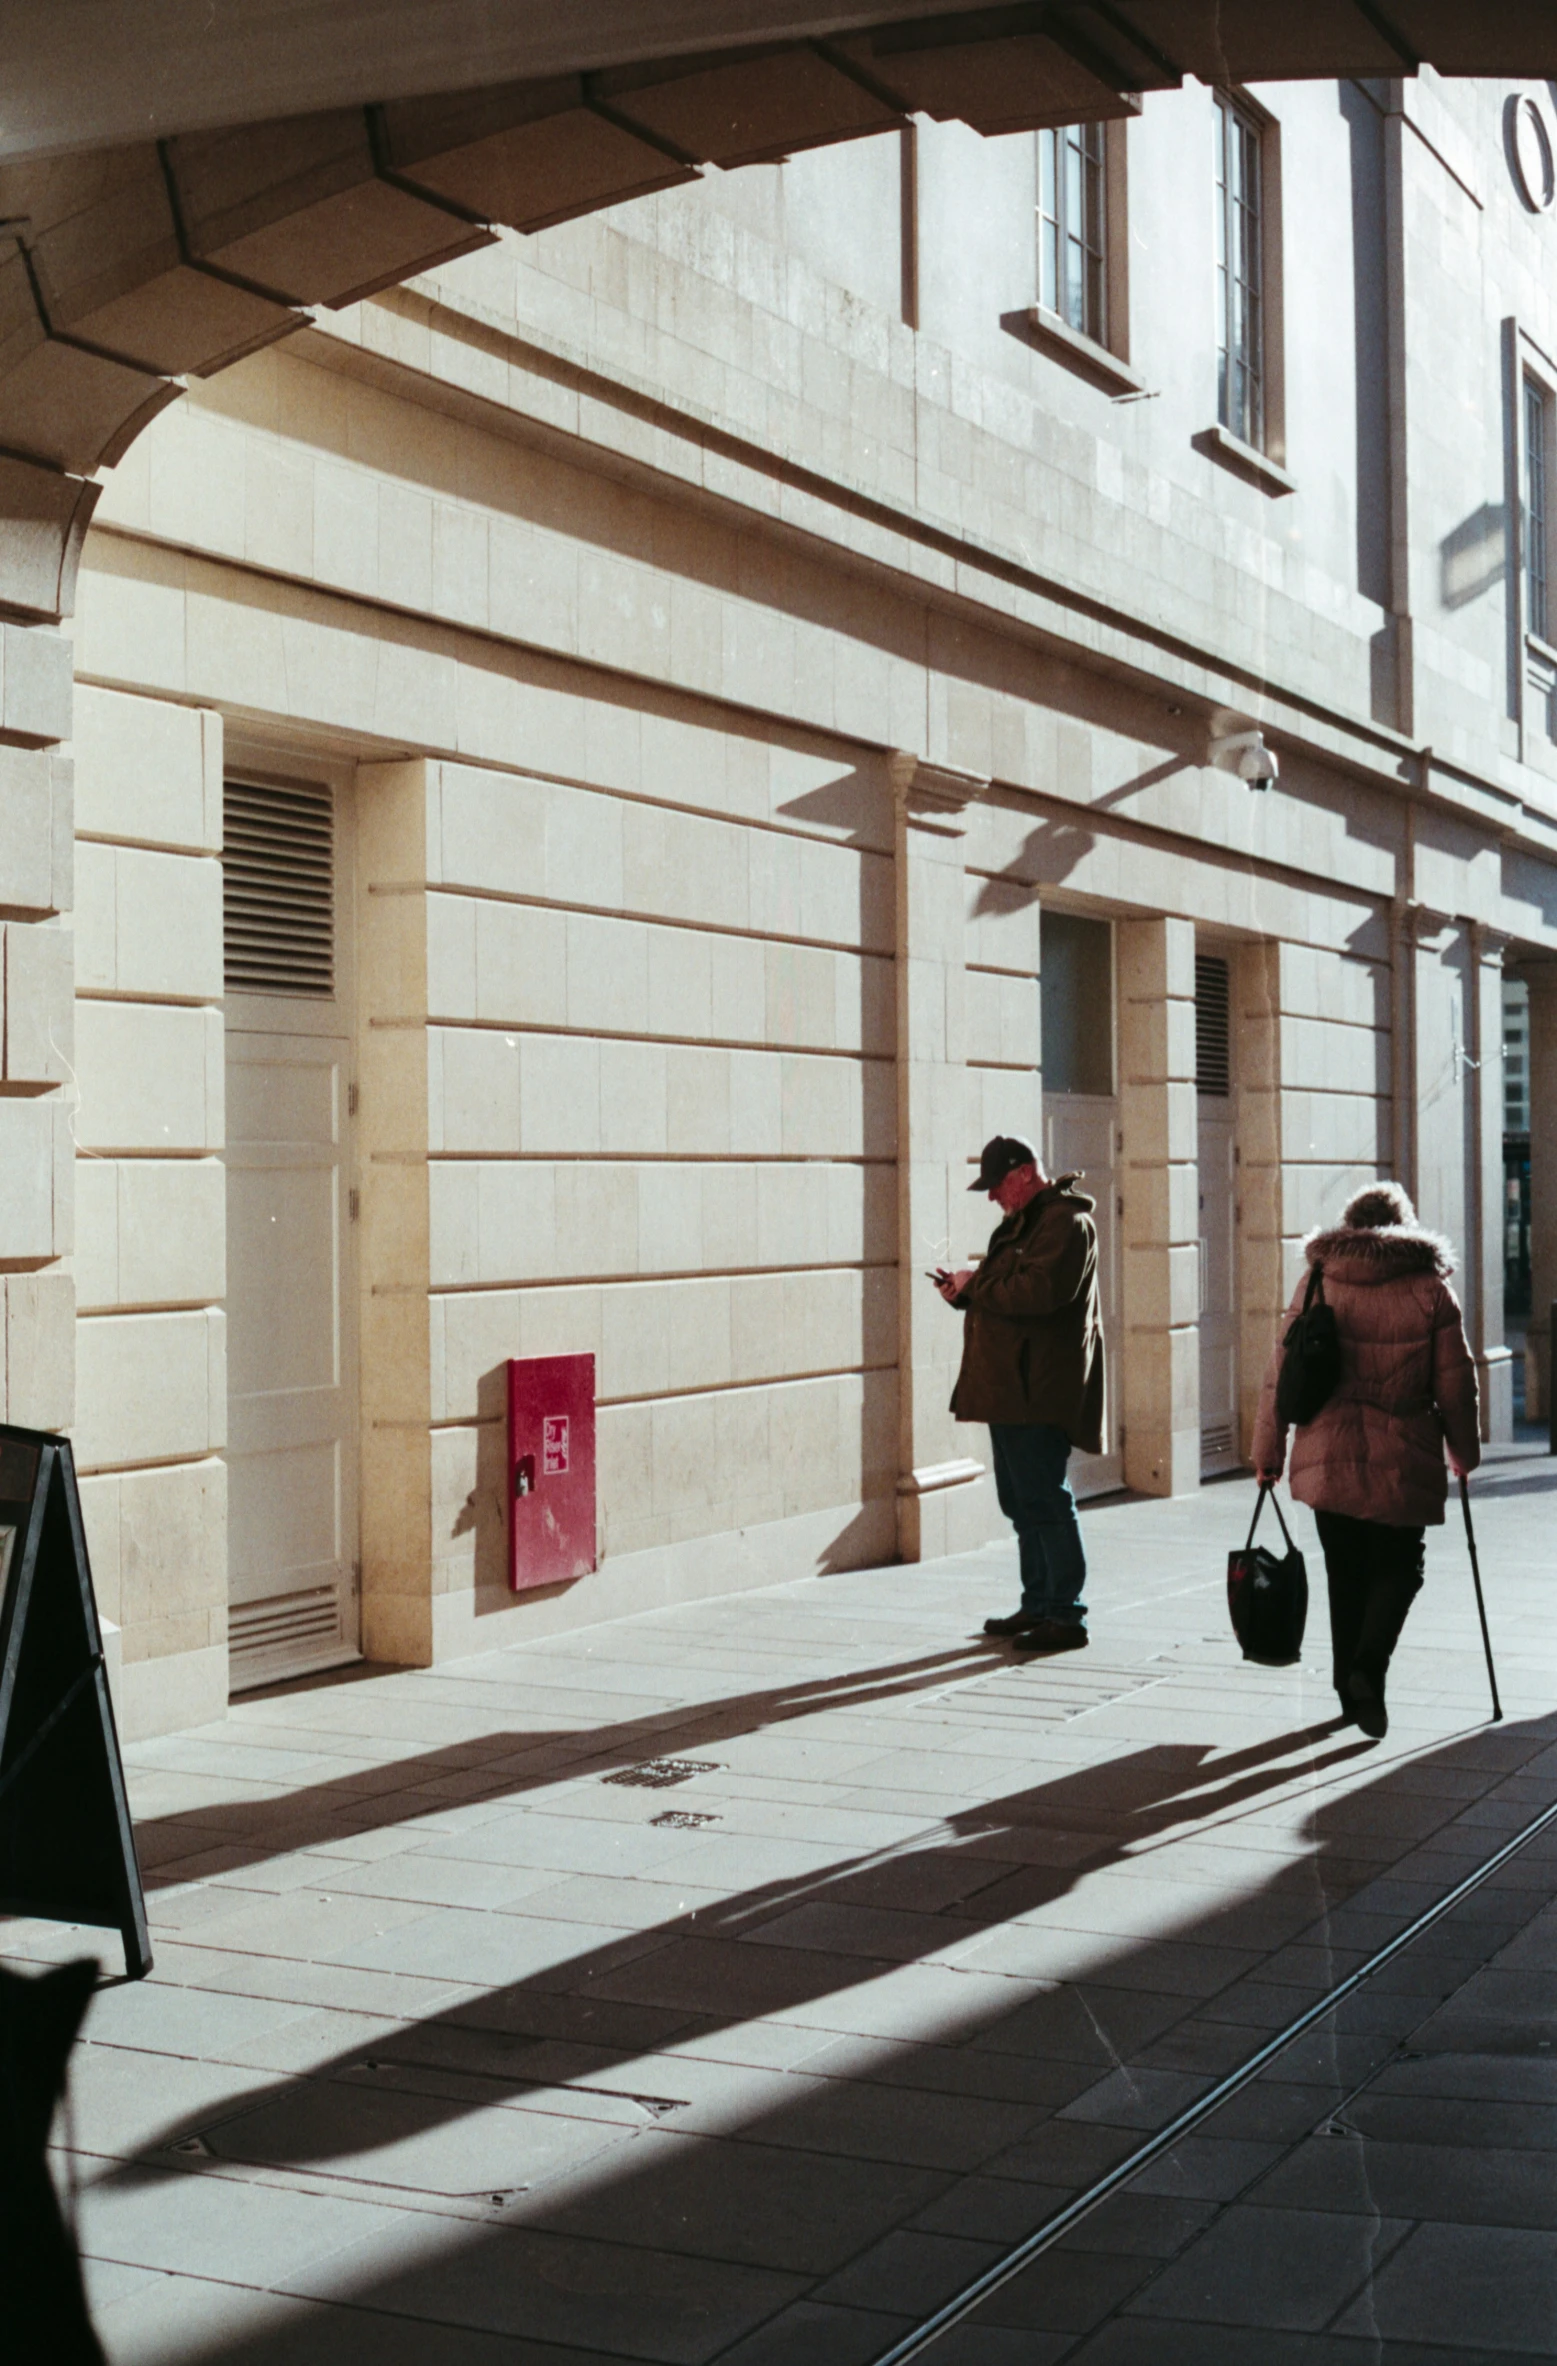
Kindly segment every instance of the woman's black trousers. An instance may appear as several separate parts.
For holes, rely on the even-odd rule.
[[[1354,1669],[1363,1674],[1382,1700],[1385,1674],[1414,1597],[1422,1587],[1425,1556],[1424,1527],[1391,1526],[1318,1509],[1314,1515],[1326,1562],[1331,1622],[1334,1684],[1344,1707],[1351,1708],[1346,1679]]]

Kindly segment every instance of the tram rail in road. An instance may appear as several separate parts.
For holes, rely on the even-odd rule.
[[[1447,1892],[1189,2106],[1053,2215],[875,2360],[873,2366],[906,2366],[979,2308],[982,2303],[1064,2239],[1071,2231],[1260,2075],[1288,2047],[1336,2009],[1541,1834],[1557,1822],[1555,1801]]]

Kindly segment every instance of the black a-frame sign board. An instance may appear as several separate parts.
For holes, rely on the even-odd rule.
[[[142,1887],[90,1573],[73,1457],[68,1441],[0,1424],[0,1913],[113,1928],[121,1932],[128,1976],[143,1977],[152,1963]]]

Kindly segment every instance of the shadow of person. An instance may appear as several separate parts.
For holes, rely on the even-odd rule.
[[[436,2123],[556,2085],[556,2063],[528,2064],[535,2047],[560,2037],[589,2048],[587,2075],[605,2075],[644,2050],[636,2028],[622,2049],[612,2034],[627,2026],[613,2006],[646,2007],[705,2033],[807,2006],[1057,1903],[1089,1875],[1123,1864],[1174,1828],[1219,1817],[1294,1779],[1293,1752],[1308,1747],[1302,1771],[1316,1777],[1371,1746],[1358,1740],[1320,1749],[1334,1729],[1318,1726],[1212,1758],[1209,1747],[1154,1745],[946,1818],[927,1845],[868,1852],[820,1873],[781,1879],[559,1960],[538,1973],[374,2045],[342,2054],[278,2097],[272,2085],[164,2129],[144,2151],[149,2158],[194,2139],[230,2161],[299,2165],[365,2155],[400,2142],[409,2118],[422,2136]],[[1298,1926],[1313,1915],[1313,1872],[1300,1869],[1284,1902],[1279,1882],[1269,1887],[1262,1928]],[[425,2073],[449,2076],[447,2092],[428,2093]],[[1237,1969],[1255,1962],[1246,1940],[1235,1952]],[[481,1856],[481,1830],[468,1836],[472,1856]],[[527,1917],[514,1915],[516,1950]]]
[[[215,1856],[233,1866],[404,1823],[472,1801],[513,1797],[581,1775],[627,1770],[653,1755],[708,1747],[825,1711],[878,1705],[936,1688],[1006,1659],[1000,1644],[980,1641],[834,1677],[807,1679],[702,1703],[686,1703],[604,1726],[497,1731],[377,1765],[352,1762],[348,1773],[268,1797],[224,1801],[136,1822],[136,1846],[150,1887],[189,1879]]]
[[[857,1858],[808,1883],[772,1884],[643,1936],[637,1955],[598,1949],[402,2033],[380,2056],[343,2055],[291,2089],[204,2115],[213,2152],[285,2172],[417,2188],[421,2214],[331,2256],[323,2304],[253,2333],[214,2326],[180,2350],[181,2366],[333,2366],[347,2356],[414,2362],[485,2356],[503,2342],[641,2357],[707,2358],[753,2336],[771,2366],[801,2366],[817,2354],[814,2294],[827,2276],[950,2205],[967,2179],[964,2224],[1014,2240],[1181,2106],[1183,2076],[1158,2101],[1138,2077],[1143,2056],[1212,2078],[1300,2008],[1337,1975],[1328,1902],[1368,1889],[1367,1918],[1396,1927],[1509,1829],[1557,1796],[1557,1716],[1462,1735],[1315,1804],[1308,1855],[1250,1883],[1232,1874],[1217,1905],[1162,1913],[1150,1937],[1098,1937],[1085,1971],[1046,1983],[1037,1935],[1021,1977],[967,1981],[967,2003],[948,2005],[954,1973],[874,2040],[847,2034],[877,2026],[848,1996],[838,2014],[795,2012],[817,2041],[790,2078],[750,2068],[773,2057],[712,2035],[739,2015],[898,1968],[902,1953],[841,1967],[794,1945],[785,1917],[875,1897],[917,1859],[945,1876],[940,1916],[955,1934],[1002,1880],[1048,1867],[1063,1882],[1129,1860],[1211,1815],[1256,1814],[1284,1776],[1320,1777],[1353,1754],[1325,1729],[1289,1734],[1227,1757],[1161,1746],[1043,1784],[947,1821],[923,1847]],[[1554,1844],[1545,1843],[1530,1904],[1480,1922],[1408,1984],[1382,1989],[1356,2025],[1381,2060],[1464,1983],[1467,1944],[1490,1958],[1513,1921],[1545,1904]],[[499,2102],[538,2090],[543,2079],[571,2082],[558,2106],[601,2112],[596,2149],[562,2170],[543,2156],[561,2112],[500,2109],[468,2122],[478,2091]],[[1340,2053],[1315,2060],[1274,2102],[1317,2126],[1356,2082]],[[860,2355],[874,2354],[922,2308],[905,2292],[863,2303]],[[677,2127],[676,2071],[728,2072],[720,2109]],[[740,1947],[771,1961],[742,2004],[699,1949]],[[1311,1929],[1318,1968],[1274,1975],[1269,1943],[1294,1916]],[[379,2142],[395,2114],[408,2151],[455,2129],[440,2172],[419,2152],[414,2177]],[[1117,2071],[1131,2090],[1126,2117],[1068,2109]],[[1253,1973],[1226,1935],[1277,1908]],[[1214,1971],[1174,1976],[1161,1962],[1167,1945],[1219,1955]],[[470,2190],[495,2159],[508,2163],[488,2194]],[[622,2064],[657,2047],[660,2059],[625,2077]],[[986,2216],[996,2195],[1008,2198],[1000,2230]]]

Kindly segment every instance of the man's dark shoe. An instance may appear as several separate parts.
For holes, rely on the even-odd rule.
[[[1388,1729],[1388,1713],[1382,1698],[1369,1677],[1355,1669],[1349,1675],[1347,1689],[1354,1707],[1355,1720],[1363,1732],[1372,1738],[1384,1738]]]
[[[1008,1637],[1016,1635],[1037,1624],[1043,1623],[1041,1614],[1025,1610],[1019,1610],[1013,1614],[987,1618],[983,1624],[984,1635],[995,1637]]]
[[[1077,1622],[1045,1619],[1030,1624],[1012,1637],[1014,1648],[1023,1654],[1055,1653],[1085,1648],[1089,1642],[1086,1627]]]

